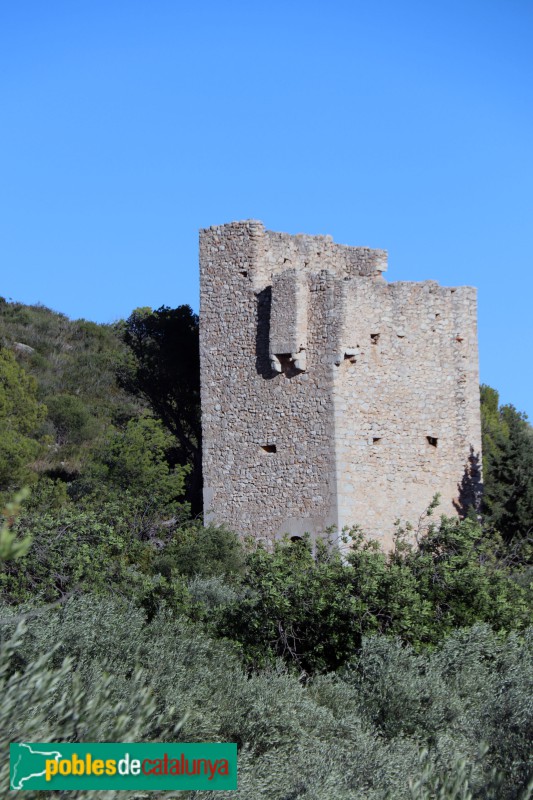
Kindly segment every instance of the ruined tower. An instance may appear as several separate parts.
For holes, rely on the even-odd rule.
[[[323,533],[328,526],[360,525],[367,535],[390,547],[396,519],[416,522],[437,491],[441,493],[440,513],[455,514],[478,478],[477,465],[481,448],[476,321],[476,290],[470,287],[445,288],[432,281],[387,283],[381,273],[386,270],[386,251],[337,245],[327,236],[292,235],[267,231],[261,223],[252,219],[200,231],[201,304],[200,331],[204,498],[205,521],[225,524],[240,533],[263,537]]]

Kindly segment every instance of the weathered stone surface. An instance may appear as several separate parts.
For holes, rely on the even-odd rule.
[[[17,342],[13,342],[13,349],[17,350],[19,352],[26,354],[32,354],[35,352],[34,348],[24,343]]]
[[[241,533],[261,537],[323,533],[327,526],[361,525],[369,537],[377,537],[387,549],[391,544],[395,519],[417,521],[437,491],[442,495],[441,513],[454,514],[465,498],[461,497],[477,474],[464,481],[465,471],[476,469],[481,447],[480,432],[475,288],[443,288],[433,281],[386,283],[381,274],[386,268],[386,252],[335,244],[330,237],[290,235],[266,231],[260,222],[252,220],[204,229],[200,235],[201,298],[200,319],[204,494],[205,520],[227,524]]]

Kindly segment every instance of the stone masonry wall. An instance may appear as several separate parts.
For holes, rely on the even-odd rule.
[[[480,453],[480,438],[475,289],[445,289],[432,282],[387,284],[381,276],[386,267],[386,252],[338,245],[328,237],[294,236],[266,231],[254,220],[205,229],[200,236],[201,297],[200,332],[205,519],[257,537],[324,533],[325,527],[357,524],[389,548],[395,518],[417,521],[437,490],[444,496],[441,510],[451,514],[464,499],[457,486]],[[464,496],[472,481],[472,476],[463,485]]]
[[[368,280],[352,279],[343,286],[343,309],[342,358],[334,379],[336,456],[338,473],[339,526],[357,521],[373,536],[381,539],[386,549],[391,546],[395,518],[416,523],[436,492],[442,495],[438,513],[455,514],[458,506],[471,499],[460,496],[458,485],[465,475],[472,446],[474,454],[480,454],[479,383],[477,363],[476,314],[476,292],[471,288],[446,289],[433,282],[415,283],[369,284]]]

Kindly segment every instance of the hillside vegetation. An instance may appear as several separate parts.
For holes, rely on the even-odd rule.
[[[464,520],[439,518],[437,498],[416,530],[418,547],[410,545],[412,530],[397,528],[394,551],[386,556],[358,530],[334,532],[352,545],[345,559],[326,535],[323,543],[281,541],[267,550],[223,528],[204,528],[197,515],[201,477],[198,341],[198,320],[189,307],[135,310],[128,319],[111,326],[72,320],[44,308],[0,301],[0,492],[5,507],[0,532],[0,783],[7,788],[7,746],[10,741],[236,741],[239,746],[239,798],[362,800],[491,800],[526,800],[533,793],[533,695],[531,549],[533,510],[533,438],[527,418],[511,406],[500,407],[496,390],[481,387],[485,492],[482,509],[470,508]],[[198,791],[183,797],[207,798],[218,794]]]
[[[37,473],[58,476],[67,481],[71,480],[80,473],[96,445],[113,425],[120,427],[141,412],[142,404],[119,386],[116,376],[120,365],[127,359],[128,349],[120,336],[120,325],[101,325],[84,320],[71,321],[66,316],[42,306],[28,306],[17,303],[8,303],[0,297],[0,347],[14,356],[20,368],[34,380],[25,389],[26,394],[35,398],[43,407],[41,426],[31,425],[34,436],[43,444],[32,467]]]

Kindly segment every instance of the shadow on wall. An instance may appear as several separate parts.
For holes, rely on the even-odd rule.
[[[272,379],[276,374],[272,369],[270,361],[269,347],[270,343],[270,324],[272,291],[272,287],[267,287],[257,294],[257,318],[256,341],[256,372],[265,379]]]
[[[475,454],[474,449],[471,444],[470,449],[470,453],[461,482],[458,485],[458,498],[454,502],[454,506],[461,518],[465,518],[471,508],[476,514],[479,513],[482,498],[483,488],[479,453]]]

